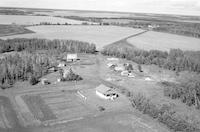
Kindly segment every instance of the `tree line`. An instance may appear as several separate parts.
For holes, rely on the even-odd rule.
[[[168,52],[161,51],[157,50],[153,50],[147,51],[138,49],[132,46],[132,48],[129,47],[131,46],[124,46],[120,47],[117,45],[113,44],[113,45],[106,46],[102,51],[102,54],[106,55],[119,57],[121,58],[125,58],[129,60],[131,60],[139,64],[154,64],[159,66],[160,67],[178,72],[183,71],[191,71],[200,73],[200,51],[183,51],[179,49],[172,49]]]
[[[60,40],[54,39],[56,40],[38,39],[37,38],[31,39],[21,38],[18,38],[14,39],[0,40],[0,53],[8,52],[13,51],[24,51],[24,50],[28,51],[45,50],[58,50],[61,52],[71,52],[88,53],[93,53],[96,51],[96,47],[95,44],[91,44],[86,42],[71,40]]]

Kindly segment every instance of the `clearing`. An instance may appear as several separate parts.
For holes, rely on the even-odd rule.
[[[17,112],[17,116],[20,121],[20,125],[24,127],[22,130],[27,129],[26,132],[42,132],[69,131],[102,132],[106,131],[113,132],[123,131],[132,132],[132,131],[139,132],[143,131],[156,132],[160,131],[165,132],[170,131],[162,125],[145,115],[143,115],[134,110],[131,105],[127,98],[123,95],[116,89],[116,93],[120,94],[117,99],[113,100],[105,100],[98,97],[95,93],[95,88],[101,84],[104,84],[114,88],[121,86],[118,81],[110,82],[106,81],[107,77],[110,76],[118,77],[125,80],[125,78],[118,75],[118,73],[111,73],[110,69],[106,68],[106,57],[99,55],[94,55],[80,54],[80,61],[71,64],[73,67],[73,71],[83,77],[83,81],[73,82],[56,82],[60,72],[53,72],[43,77],[46,78],[52,83],[48,85],[43,85],[40,83],[34,86],[30,86],[29,82],[17,82],[14,88],[10,89],[2,90],[2,94],[8,95],[12,102]],[[131,85],[128,87],[134,89],[135,85]],[[106,108],[102,112],[99,107]],[[79,93],[80,93],[86,97],[86,99],[82,97]],[[130,82],[133,79],[129,79]]]
[[[178,48],[184,50],[192,50],[196,51],[200,50],[200,39],[189,37],[177,35],[165,33],[156,32],[152,31],[148,31],[150,32],[147,32],[138,36],[137,36],[127,39],[128,43],[132,44],[138,48],[146,50],[154,50],[169,51],[171,48],[178,49]]]
[[[85,26],[75,25],[71,25],[63,26],[65,25],[60,26],[56,25],[52,25],[48,26],[36,26],[26,27],[30,30],[36,32],[32,34],[28,34],[18,35],[8,36],[2,37],[2,39],[11,38],[37,38],[56,39],[67,39],[78,40],[92,43],[96,44],[97,48],[97,49],[101,49],[104,46],[124,38],[131,35],[140,33],[144,31],[140,29],[129,28],[125,27],[111,26]]]

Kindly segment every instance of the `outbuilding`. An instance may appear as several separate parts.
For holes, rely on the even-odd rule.
[[[67,62],[70,62],[77,61],[78,57],[77,58],[77,54],[67,54]]]
[[[51,83],[45,78],[43,79],[41,79],[41,83],[44,85],[47,85]]]
[[[68,65],[64,62],[60,62],[57,67],[61,68],[66,66]]]

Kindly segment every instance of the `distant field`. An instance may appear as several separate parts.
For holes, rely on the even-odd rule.
[[[36,32],[37,33],[29,34],[17,35],[1,37],[1,39],[12,38],[38,38],[57,39],[68,39],[84,41],[96,44],[97,48],[100,49],[104,46],[124,38],[128,36],[142,32],[144,30],[131,28],[112,26],[77,26],[73,25],[67,26],[55,26],[50,25],[52,26],[36,26],[28,27],[29,30]]]
[[[190,37],[181,36],[172,34],[156,32],[152,31],[150,31],[148,32],[143,34],[129,39],[127,41],[132,44],[138,48],[146,50],[151,50],[155,49],[164,51],[168,51],[172,48],[178,48],[184,50],[193,50],[195,51],[200,50],[200,39],[198,39]]]
[[[99,18],[104,17],[110,18],[121,17],[126,17],[135,16],[134,14],[128,13],[124,13],[110,12],[106,12],[90,11],[86,11],[70,10],[57,10],[49,12],[43,11],[38,12],[36,11],[33,13],[37,14],[48,15],[53,16],[57,15],[62,16],[74,16],[89,17],[95,17]]]
[[[48,16],[31,16],[15,15],[0,15],[0,24],[11,24],[13,23],[21,25],[25,25],[40,24],[42,22],[48,22],[54,24],[60,23],[61,24],[69,23],[70,24],[80,24],[83,22],[81,21],[80,21],[68,19],[61,18]]]
[[[12,25],[0,25],[0,38],[2,36],[13,35],[18,34],[33,33],[33,32],[27,29],[22,26]]]

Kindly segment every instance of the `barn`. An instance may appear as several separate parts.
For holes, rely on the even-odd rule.
[[[96,95],[100,97],[101,98],[108,100],[111,99],[109,100],[113,100],[118,97],[118,94],[113,90],[109,87],[106,86],[102,84],[97,87],[96,88]]]

